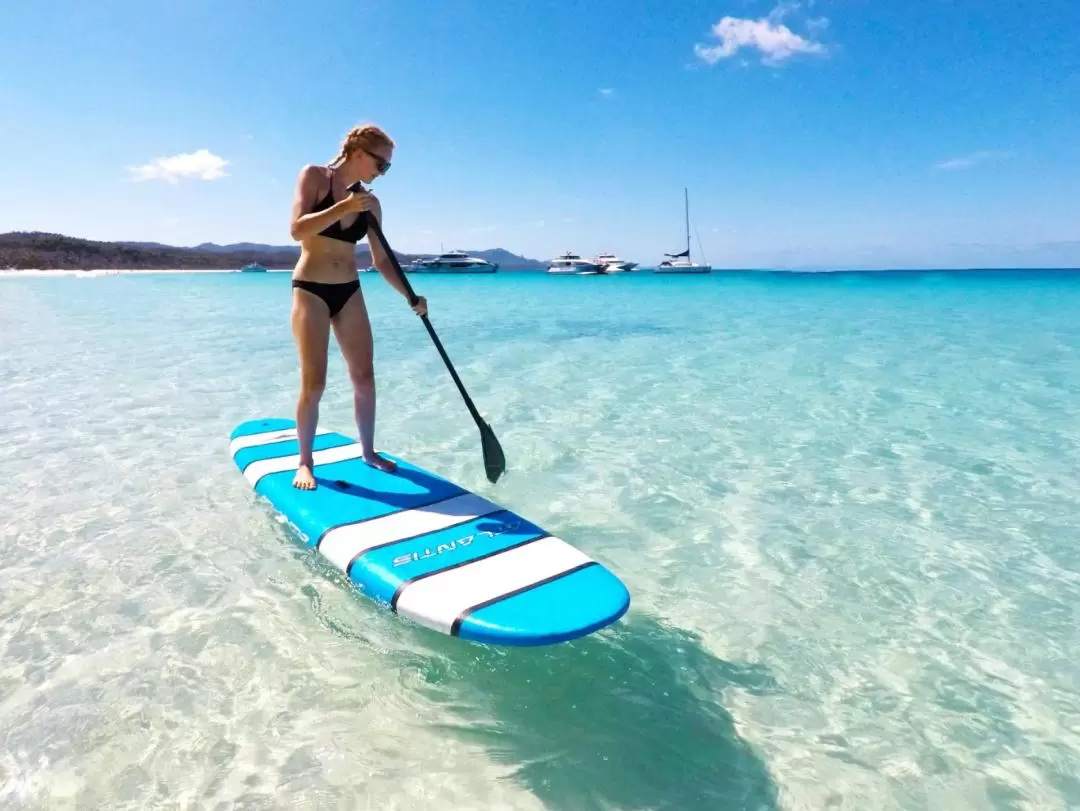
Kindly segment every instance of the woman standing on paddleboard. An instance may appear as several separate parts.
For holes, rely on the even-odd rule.
[[[390,168],[394,144],[387,134],[371,124],[354,127],[345,138],[338,156],[327,166],[306,165],[299,173],[291,214],[290,234],[301,246],[301,254],[293,273],[292,329],[299,354],[301,383],[296,415],[300,462],[293,484],[300,489],[315,489],[312,448],[326,379],[329,332],[332,327],[346,363],[353,388],[355,414],[363,458],[369,465],[391,472],[396,467],[392,461],[375,455],[373,443],[376,399],[373,366],[373,342],[371,326],[360,286],[355,256],[355,244],[367,234],[368,212],[382,222],[380,201],[368,192],[348,192],[347,187],[357,181],[367,184]],[[383,278],[408,299],[406,290],[377,239],[368,241],[373,263]],[[412,308],[419,315],[427,314],[427,301],[421,296]]]

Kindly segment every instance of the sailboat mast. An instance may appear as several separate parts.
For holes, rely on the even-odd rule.
[[[686,228],[686,247],[688,260],[690,255],[689,253],[690,249],[689,230],[688,205],[688,192],[686,187],[684,187],[684,204]]]

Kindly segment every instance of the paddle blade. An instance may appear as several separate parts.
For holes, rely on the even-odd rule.
[[[480,430],[486,475],[490,482],[495,483],[505,471],[506,465],[504,453],[499,442],[490,426],[482,420],[477,423]]]

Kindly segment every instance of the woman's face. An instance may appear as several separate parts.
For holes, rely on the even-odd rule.
[[[369,149],[362,147],[358,150],[359,166],[364,182],[369,183],[377,177],[386,173],[390,167],[394,149],[390,146],[379,145]]]

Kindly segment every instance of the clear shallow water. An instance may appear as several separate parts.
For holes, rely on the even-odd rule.
[[[717,273],[709,277],[414,277],[455,366],[508,453],[509,474],[494,488],[485,481],[476,430],[419,321],[376,275],[362,276],[374,322],[380,403],[377,443],[522,512],[611,566],[631,587],[633,608],[618,626],[576,643],[531,651],[470,646],[406,624],[351,593],[341,577],[297,545],[249,491],[227,455],[228,431],[244,418],[293,413],[297,369],[288,326],[288,274],[0,278],[0,583],[0,807],[54,808],[913,809],[1062,809],[1080,806],[1080,549],[1080,275],[755,276]],[[350,395],[340,360],[333,355],[322,424],[352,433]]]

